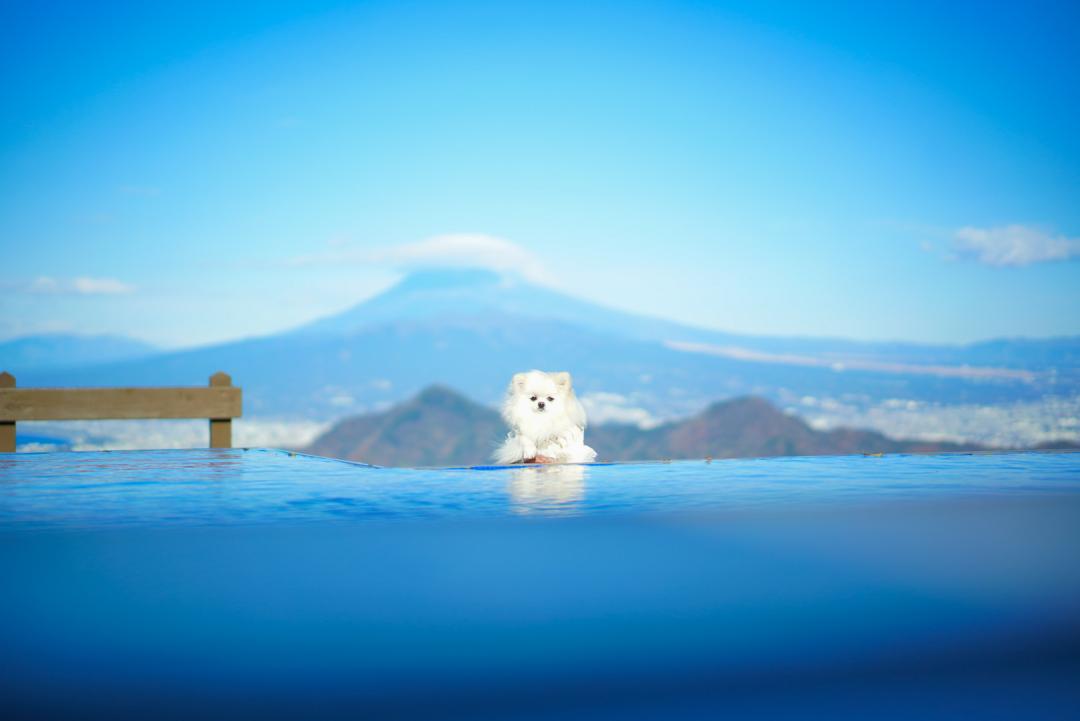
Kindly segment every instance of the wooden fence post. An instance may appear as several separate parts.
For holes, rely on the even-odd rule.
[[[232,418],[218,419],[211,418],[209,422],[210,438],[210,448],[232,448]],[[231,386],[231,378],[228,374],[219,371],[211,376],[208,384],[213,387]]]
[[[16,423],[14,420],[8,421],[0,420],[0,452],[7,452],[14,453],[16,449]],[[14,388],[16,384],[15,376],[5,371],[0,374],[0,388]]]

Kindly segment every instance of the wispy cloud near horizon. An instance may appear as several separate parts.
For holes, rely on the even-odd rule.
[[[1070,238],[1063,235],[1053,235],[1041,229],[1017,224],[1007,226],[991,228],[964,227],[954,233],[952,246],[954,257],[972,260],[987,265],[999,267],[1022,267],[1037,263],[1063,261],[1080,256],[1080,238]]]
[[[98,278],[83,276],[67,279],[60,279],[49,276],[39,276],[27,283],[20,284],[16,287],[26,293],[50,295],[124,295],[134,293],[136,288],[132,285],[114,278]]]

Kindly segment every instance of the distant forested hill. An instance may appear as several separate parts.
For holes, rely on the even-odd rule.
[[[893,440],[873,431],[841,429],[826,432],[814,430],[798,418],[783,413],[761,398],[745,397],[713,404],[704,412],[684,420],[645,430],[632,425],[612,424],[589,426],[585,440],[596,449],[602,461],[744,457],[961,450],[957,444]],[[493,450],[506,434],[505,425],[495,410],[475,403],[445,387],[431,387],[405,403],[381,413],[356,416],[342,420],[314,442],[306,451],[319,455],[356,460],[386,466],[428,466],[487,464]]]

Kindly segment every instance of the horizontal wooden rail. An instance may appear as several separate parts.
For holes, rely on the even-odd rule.
[[[231,419],[242,415],[242,390],[232,386],[230,376],[219,372],[210,377],[210,387],[118,388],[15,388],[15,378],[8,373],[0,373],[0,452],[13,452],[15,448],[14,434],[16,421],[65,420],[163,419],[202,418],[210,420],[210,447],[231,447]]]
[[[0,389],[0,420],[21,421],[40,420],[167,419],[196,418],[230,418],[241,416],[241,389],[233,387],[166,388],[96,388],[62,389],[58,388]]]

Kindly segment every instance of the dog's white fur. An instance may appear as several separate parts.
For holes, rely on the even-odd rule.
[[[574,393],[570,374],[566,372],[549,373],[533,370],[528,372],[518,373],[513,376],[501,414],[510,428],[506,439],[493,456],[494,461],[501,465],[521,463],[535,459],[542,462],[569,463],[592,462],[596,457],[596,452],[584,443],[586,416],[584,409]]]

